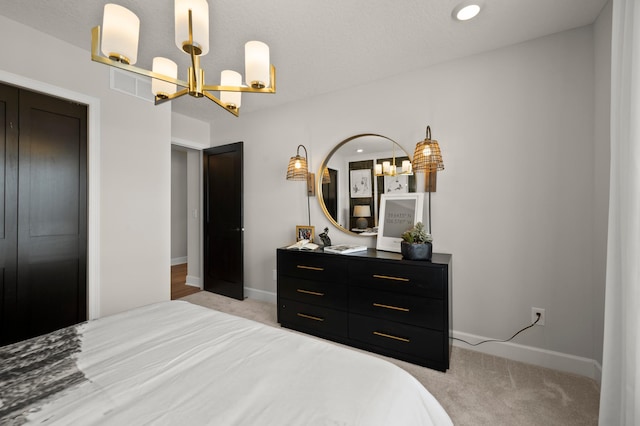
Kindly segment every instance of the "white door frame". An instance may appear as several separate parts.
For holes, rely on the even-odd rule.
[[[100,147],[100,99],[19,75],[0,70],[0,81],[27,89],[45,94],[70,100],[78,103],[87,105],[88,140],[87,145],[88,154],[87,165],[88,191],[87,196],[87,308],[87,319],[94,319],[100,317],[100,170],[100,163],[99,159]]]

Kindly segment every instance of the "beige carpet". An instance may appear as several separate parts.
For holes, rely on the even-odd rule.
[[[563,425],[597,425],[600,386],[594,381],[584,377],[543,368],[455,347],[452,352],[450,369],[444,373],[390,358],[379,356],[406,370],[420,381],[438,400],[446,410],[456,425]],[[200,292],[181,299],[192,303],[258,321],[274,327],[280,327],[276,320],[276,305],[249,299],[241,301],[206,292]]]

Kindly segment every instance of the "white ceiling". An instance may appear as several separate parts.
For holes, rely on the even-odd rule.
[[[458,22],[451,18],[452,9],[465,0],[405,0],[393,1],[371,0],[270,0],[209,0],[210,18],[210,52],[201,61],[208,84],[218,84],[221,69],[234,69],[244,74],[244,42],[251,40],[262,40],[270,46],[271,60],[277,70],[277,93],[273,95],[243,94],[242,113],[261,109],[371,82],[445,61],[489,50],[593,23],[607,0],[479,0],[485,5],[479,16],[472,21]],[[104,0],[0,0],[0,14],[90,51],[90,31],[93,26],[101,25]],[[141,21],[138,66],[149,69],[153,56],[166,56],[179,63],[179,78],[186,79],[188,56],[180,53],[174,43],[173,0],[112,0],[137,14]],[[208,100],[185,97],[173,102],[173,110],[206,121],[232,116]]]

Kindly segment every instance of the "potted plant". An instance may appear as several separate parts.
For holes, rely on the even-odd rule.
[[[431,234],[427,233],[422,222],[417,222],[414,227],[402,233],[401,252],[404,259],[413,260],[430,260],[432,256],[432,238]]]

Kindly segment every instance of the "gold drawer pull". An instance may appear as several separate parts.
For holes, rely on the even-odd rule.
[[[316,267],[301,265],[297,265],[296,267],[300,269],[304,269],[318,271],[323,271],[324,269],[325,268]]]
[[[317,317],[301,313],[297,313],[297,316],[304,318],[313,320],[321,322],[325,321],[324,320],[324,318]]]
[[[378,331],[374,332],[373,333],[373,334],[379,336],[388,338],[400,341],[407,343],[411,342],[410,341],[409,339],[399,337],[383,333],[377,332]]]
[[[376,307],[384,308],[394,310],[405,312],[409,312],[410,310],[411,309],[399,307],[388,305],[376,303],[373,303],[373,306]]]
[[[317,296],[324,296],[324,293],[311,291],[302,289],[297,289],[296,291],[300,293],[302,293]]]
[[[389,280],[398,281],[408,282],[411,281],[407,278],[397,277],[381,275],[374,274],[373,277],[376,278]]]

